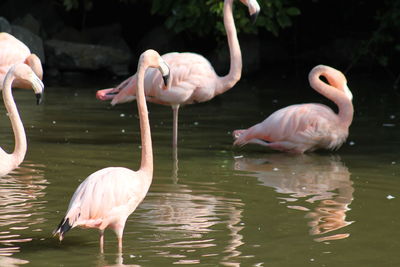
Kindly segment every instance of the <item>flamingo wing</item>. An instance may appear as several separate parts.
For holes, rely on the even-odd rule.
[[[164,54],[162,57],[169,66],[171,73],[171,82],[170,87],[166,90],[160,73],[157,69],[151,68],[147,69],[144,80],[144,87],[147,101],[154,103],[166,105],[180,104],[181,105],[207,101],[213,98],[215,94],[217,75],[209,61],[199,54],[193,53],[180,53],[175,52]],[[113,89],[108,91],[103,91],[98,94],[113,93],[118,93],[113,97],[111,105],[133,101],[136,97],[136,92],[137,88],[136,81],[136,74],[135,74]],[[106,97],[100,97],[100,99],[106,99]]]
[[[240,132],[235,144],[243,145],[247,143],[260,143],[260,140],[268,142],[264,145],[281,150],[296,151],[301,153],[307,150],[313,150],[319,147],[330,149],[336,149],[344,142],[348,134],[348,130],[341,127],[337,116],[329,107],[319,104],[302,104],[300,105],[293,105],[279,110],[275,112],[262,122],[246,130]]]
[[[98,171],[89,176],[84,182],[82,182],[75,192],[70,202],[66,216],[69,220],[72,227],[77,226],[93,228],[94,227],[103,229],[110,225],[120,220],[124,220],[133,212],[143,199],[147,192],[144,192],[142,179],[137,179],[138,173],[125,168],[120,168],[110,167]]]

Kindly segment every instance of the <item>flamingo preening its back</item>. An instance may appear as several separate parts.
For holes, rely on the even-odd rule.
[[[235,139],[234,145],[242,146],[249,143],[257,144],[268,147],[275,150],[294,153],[303,153],[307,151],[313,151],[320,148],[332,150],[337,149],[344,143],[348,136],[348,129],[352,122],[354,111],[352,101],[352,95],[347,85],[347,81],[344,75],[339,71],[331,67],[323,65],[318,65],[312,69],[309,75],[309,80],[311,87],[324,96],[331,100],[337,105],[339,110],[338,114],[328,107],[321,104],[306,104],[292,105],[274,112],[262,122],[246,129],[232,131]],[[328,83],[326,83],[319,78],[323,76],[327,79]]]

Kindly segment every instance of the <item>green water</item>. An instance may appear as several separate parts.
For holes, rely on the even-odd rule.
[[[137,170],[140,157],[140,137],[135,103],[121,105],[113,108],[94,99],[96,88],[75,86],[62,87],[47,85],[44,104],[37,106],[32,91],[13,90],[28,136],[28,150],[24,163],[13,173],[0,179],[0,266],[154,266],[188,265],[221,266],[399,266],[399,216],[400,183],[399,124],[400,110],[396,109],[397,95],[374,97],[372,92],[379,89],[379,84],[361,80],[348,83],[353,92],[356,112],[348,141],[338,152],[324,152],[295,156],[266,151],[256,145],[240,149],[232,147],[231,130],[249,126],[262,120],[274,110],[290,104],[314,101],[330,103],[315,93],[305,84],[300,86],[284,80],[268,83],[261,79],[253,81],[243,79],[235,88],[210,102],[183,107],[180,113],[178,162],[174,161],[171,148],[172,134],[172,110],[168,107],[149,104],[155,160],[155,170],[153,183],[145,200],[128,219],[125,229],[122,255],[117,253],[117,241],[112,231],[106,231],[104,254],[99,253],[97,230],[72,229],[61,243],[52,236],[52,232],[63,216],[72,193],[88,175],[101,168],[112,166],[122,166]],[[9,152],[13,146],[13,137],[3,106],[1,106],[0,129],[1,146]],[[299,86],[287,94],[286,86]]]

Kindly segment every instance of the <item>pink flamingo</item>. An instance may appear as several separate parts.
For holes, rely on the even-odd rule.
[[[36,76],[42,80],[43,76],[43,71],[41,62],[39,58],[34,54],[32,54],[27,46],[19,40],[13,36],[5,32],[1,32],[0,35],[0,85],[4,84],[2,83],[8,71],[14,64],[19,63],[23,63],[31,67]],[[14,87],[27,89],[31,88],[31,84],[27,81],[16,79],[13,85]]]
[[[53,234],[58,235],[61,242],[65,233],[70,229],[77,226],[88,228],[98,228],[100,231],[100,249],[103,253],[103,247],[104,231],[107,227],[113,229],[117,235],[119,252],[122,250],[122,237],[125,224],[128,217],[144,199],[151,184],[153,175],[153,159],[152,144],[148,113],[144,92],[145,72],[148,67],[158,68],[167,83],[169,74],[169,67],[156,51],[152,50],[147,50],[141,56],[139,60],[136,83],[138,90],[137,104],[139,113],[142,144],[141,166],[137,172],[121,167],[108,167],[95,172],[85,179],[76,190],[70,202],[65,216]]]
[[[17,167],[24,159],[27,149],[27,142],[24,127],[12,94],[12,84],[17,81],[31,84],[32,87],[36,95],[38,105],[40,102],[44,86],[42,82],[27,64],[19,63],[11,67],[4,79],[2,94],[4,103],[7,110],[14,134],[15,138],[15,147],[13,153],[9,154],[0,148],[0,176],[4,176]]]
[[[352,95],[347,85],[346,77],[339,71],[333,68],[322,65],[318,65],[312,69],[309,75],[309,80],[311,87],[324,96],[336,103],[339,109],[338,115],[328,107],[321,104],[304,104],[292,105],[277,111],[272,114],[262,122],[255,125],[247,129],[234,131],[233,135],[235,139],[234,144],[242,146],[249,143],[257,144],[268,147],[275,150],[294,153],[303,153],[307,151],[313,151],[320,148],[328,149],[332,150],[337,149],[344,143],[348,135],[348,129],[352,121],[354,111],[352,101]],[[321,81],[320,76],[325,76],[329,84]]]
[[[229,73],[225,76],[221,77],[216,74],[214,69],[209,61],[199,54],[191,53],[180,53],[176,52],[164,54],[163,58],[171,68],[171,76],[169,84],[167,86],[168,90],[164,90],[159,73],[154,70],[149,69],[146,73],[145,80],[145,92],[147,101],[158,104],[173,106],[173,147],[177,147],[178,125],[178,110],[181,105],[191,104],[208,101],[217,95],[221,94],[233,87],[239,80],[241,76],[242,66],[242,61],[241,52],[236,32],[232,11],[233,0],[225,0],[223,12],[225,30],[226,30],[230,54],[230,68]],[[99,90],[95,96],[100,100],[112,100],[111,105],[133,101],[137,90],[136,84],[137,74],[135,74],[114,88]],[[252,20],[255,20],[259,12],[260,8],[256,0],[239,0],[248,7]]]

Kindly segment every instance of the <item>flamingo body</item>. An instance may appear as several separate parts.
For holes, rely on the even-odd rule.
[[[201,55],[193,53],[185,53],[172,52],[161,56],[170,67],[172,73],[168,90],[165,90],[162,80],[161,74],[155,69],[149,69],[146,71],[144,87],[147,101],[158,104],[169,105],[181,105],[190,104],[207,101],[214,97],[219,84],[217,77],[218,77],[209,61]],[[127,80],[127,83],[122,83],[122,86],[117,87],[118,94],[113,97],[111,103],[113,105],[131,101],[135,99],[137,87],[136,84],[136,74]],[[111,89],[98,91],[97,95],[98,99],[107,100],[107,94],[115,89]]]
[[[133,171],[129,169],[120,167],[110,167],[99,170],[87,177],[78,187],[72,197],[66,214],[54,232],[62,240],[65,233],[70,229],[77,226],[85,228],[96,228],[100,230],[100,249],[103,253],[103,247],[104,229],[109,228],[114,230],[117,236],[119,250],[122,250],[122,240],[123,232],[127,218],[137,207],[142,201],[146,195],[152,182],[153,174],[153,157],[150,127],[146,102],[144,92],[144,78],[146,70],[148,67],[159,68],[165,81],[168,81],[169,73],[169,67],[155,50],[147,50],[141,55],[138,66],[138,73],[136,81],[138,90],[137,92],[138,96],[137,103],[139,113],[142,148],[142,155],[140,167],[138,171]]]
[[[344,143],[348,136],[348,129],[351,123],[353,114],[353,106],[351,100],[351,94],[347,87],[346,80],[342,73],[328,66],[319,65],[312,70],[309,76],[311,86],[315,89],[335,102],[339,107],[339,114],[336,114],[333,110],[326,106],[321,104],[304,104],[292,105],[274,112],[262,122],[246,129],[232,131],[235,139],[234,145],[238,145],[242,146],[249,143],[262,145],[272,149],[286,152],[299,153],[316,150],[320,148],[332,150],[337,149]],[[321,75],[326,76],[330,84],[326,84],[319,79]]]
[[[108,227],[121,231],[127,218],[143,200],[149,188],[149,177],[144,173],[136,172],[126,168],[118,167],[109,167],[97,171],[89,176],[80,185],[75,192],[71,199],[66,216],[69,220],[71,227],[79,226],[85,228],[96,228],[103,230]]]
[[[177,147],[178,110],[181,105],[191,104],[208,101],[217,95],[221,94],[232,88],[241,79],[242,63],[241,52],[234,22],[232,11],[233,0],[224,0],[224,24],[227,35],[231,61],[229,73],[223,77],[218,76],[209,61],[202,56],[195,53],[181,53],[175,52],[164,54],[163,58],[171,68],[171,75],[170,82],[166,87],[162,85],[161,77],[155,70],[148,70],[146,74],[144,87],[145,87],[146,100],[157,104],[170,105],[173,109],[173,147]],[[111,100],[111,104],[114,105],[134,100],[136,97],[136,73],[116,87],[97,91],[96,96],[99,100]],[[241,0],[242,3],[248,7],[250,15],[255,18],[259,12],[260,8],[256,0]]]
[[[39,58],[34,54],[32,54],[27,46],[19,40],[13,36],[5,32],[1,32],[0,35],[0,85],[2,85],[4,80],[5,76],[10,68],[15,64],[19,63],[23,63],[31,67],[35,74],[41,79],[43,75],[43,71],[41,63]],[[16,81],[13,87],[26,88],[30,88],[30,84],[22,81]],[[0,86],[1,91],[2,86]]]

